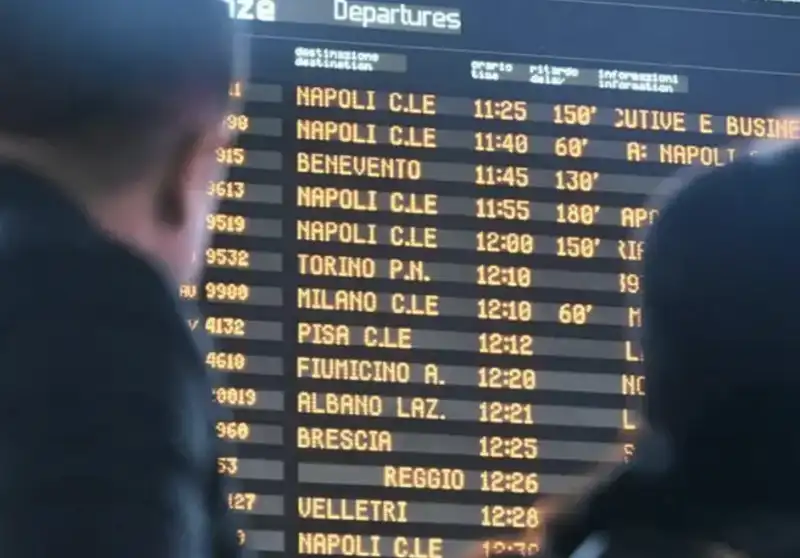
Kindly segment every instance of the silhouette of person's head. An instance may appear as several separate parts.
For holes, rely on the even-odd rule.
[[[235,76],[234,28],[225,2],[218,0],[5,0],[0,11],[0,50],[4,53],[0,71],[0,160],[30,168],[54,182],[89,210],[91,216],[114,235],[145,252],[179,279],[186,279],[198,266],[192,263],[192,254],[204,241],[203,216],[213,209],[214,198],[206,194],[209,181],[222,176],[214,151],[230,139],[222,120],[230,106],[228,89]]]

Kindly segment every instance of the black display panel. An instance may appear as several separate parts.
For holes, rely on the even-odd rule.
[[[183,286],[182,297],[199,300],[203,314],[189,321],[215,338],[217,350],[206,357],[220,384],[213,395],[234,417],[218,424],[217,434],[231,444],[231,456],[220,460],[220,472],[238,478],[241,492],[230,495],[229,506],[247,517],[240,541],[261,555],[317,555],[424,558],[458,555],[471,542],[538,525],[536,497],[571,493],[597,464],[633,455],[638,401],[645,391],[641,355],[634,340],[642,318],[634,299],[641,283],[635,269],[642,256],[641,231],[656,216],[645,201],[666,177],[689,165],[718,166],[749,154],[740,140],[797,138],[800,120],[768,118],[777,108],[790,106],[800,91],[800,65],[791,51],[800,17],[796,7],[780,2],[593,2],[505,0],[417,5],[326,0],[231,0],[231,14],[248,25],[250,77],[230,87],[244,108],[226,121],[239,136],[234,147],[219,150],[219,162],[231,167],[228,179],[208,186],[222,206],[206,223],[216,235],[205,256],[209,269],[201,284]]]

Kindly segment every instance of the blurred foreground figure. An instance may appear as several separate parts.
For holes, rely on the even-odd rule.
[[[800,149],[794,145],[694,177],[668,200],[647,237],[643,273],[643,344],[647,382],[644,415],[647,424],[631,461],[601,479],[572,502],[558,502],[547,518],[543,547],[545,556],[563,558],[673,558],[741,556],[779,558],[800,556],[800,362],[798,355],[800,331]]]
[[[224,492],[218,477],[210,391],[203,360],[176,302],[177,282],[190,279],[197,270],[191,254],[204,248],[204,215],[211,209],[207,183],[216,177],[215,149],[228,141],[220,126],[226,113],[233,62],[233,34],[224,3],[217,0],[3,0],[0,10],[0,262],[0,556],[10,558],[123,558],[226,558],[237,554],[236,532],[228,524]]]

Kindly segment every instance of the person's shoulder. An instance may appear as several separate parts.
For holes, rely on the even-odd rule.
[[[145,262],[120,249],[101,246],[86,248],[40,247],[0,260],[0,359],[4,364],[0,379],[0,404],[16,408],[26,416],[32,413],[11,395],[18,393],[34,393],[64,416],[81,417],[87,422],[105,421],[119,429],[135,430],[129,421],[139,413],[148,413],[150,423],[158,423],[165,433],[181,431],[179,438],[198,446],[189,453],[206,452],[204,422],[209,413],[208,384],[202,359],[167,281]],[[31,418],[31,428],[39,422]]]
[[[748,553],[735,550],[727,544],[711,542],[703,539],[674,533],[659,529],[638,527],[627,529],[617,529],[611,532],[595,532],[585,539],[568,558],[748,558]]]
[[[172,285],[147,261],[120,245],[109,242],[92,242],[83,244],[69,243],[38,244],[24,250],[0,251],[0,323],[9,326],[28,317],[58,316],[65,319],[65,313],[78,324],[101,319],[113,324],[120,319],[146,322],[153,328],[170,328],[179,323],[179,301]]]
[[[12,252],[0,252],[0,356],[12,367],[29,370],[32,376],[49,377],[62,371],[70,360],[82,370],[81,379],[102,385],[118,375],[122,385],[130,381],[123,377],[132,370],[140,378],[160,376],[156,383],[186,381],[185,373],[195,377],[203,365],[171,285],[147,262],[119,246],[108,243],[95,242],[83,245],[53,243]]]

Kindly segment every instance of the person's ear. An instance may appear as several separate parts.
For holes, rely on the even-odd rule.
[[[202,135],[195,133],[185,133],[174,143],[173,152],[167,159],[157,192],[156,201],[156,214],[159,220],[171,228],[182,228],[189,217],[188,204],[188,195],[193,183],[193,177],[196,173],[195,166],[200,164],[204,142]]]

